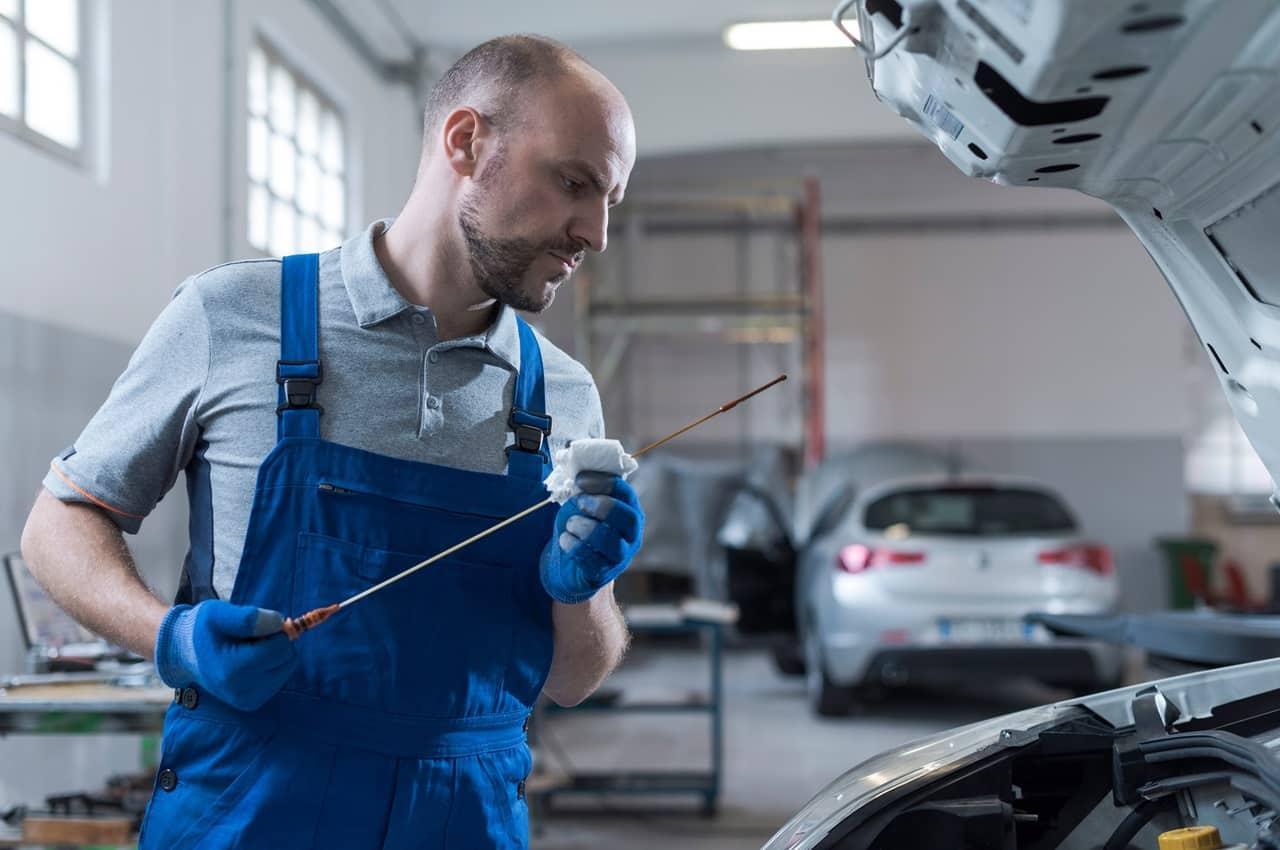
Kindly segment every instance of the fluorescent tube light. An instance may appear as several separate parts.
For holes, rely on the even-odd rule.
[[[753,22],[733,24],[725,28],[724,41],[728,47],[738,50],[773,50],[851,47],[850,42],[834,25],[830,19],[817,20]],[[856,22],[849,20],[845,25],[856,31]]]

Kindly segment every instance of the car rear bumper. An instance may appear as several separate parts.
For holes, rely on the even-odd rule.
[[[844,685],[867,684],[905,685],[911,683],[941,683],[965,681],[975,678],[1009,678],[1028,677],[1062,686],[1090,686],[1117,681],[1121,674],[1122,654],[1112,646],[1089,641],[1061,641],[1044,644],[1006,644],[951,646],[892,646],[824,647],[824,658],[831,680]]]
[[[966,648],[953,647],[916,649],[883,649],[874,654],[863,680],[888,684],[905,684],[918,681],[938,682],[967,680],[975,676],[1032,677],[1063,685],[1092,685],[1104,678],[1094,654],[1084,647],[996,647]]]

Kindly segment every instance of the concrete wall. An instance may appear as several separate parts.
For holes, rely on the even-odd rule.
[[[868,436],[1180,436],[1187,416],[1178,334],[1184,319],[1136,240],[1123,230],[1066,232],[914,237],[906,234],[883,237],[830,239],[826,241],[829,397],[827,431],[833,441]]]
[[[346,116],[352,173],[348,219],[358,229],[370,218],[395,213],[411,185],[418,154],[418,110],[405,89],[387,86],[371,75],[308,4],[299,0],[185,4],[140,0],[123,3],[90,3],[101,48],[92,83],[99,114],[86,170],[74,167],[0,132],[0,252],[6,260],[0,276],[0,469],[0,550],[16,549],[22,524],[51,456],[72,441],[107,392],[139,339],[183,277],[229,258],[250,255],[244,236],[244,70],[249,40],[260,31],[336,100]],[[10,738],[0,741],[0,811],[18,803],[38,804],[46,793],[91,787],[109,773],[137,767],[138,739],[104,737]],[[130,546],[158,593],[172,595],[185,546],[185,499],[179,486],[147,521]],[[11,614],[0,614],[0,674],[21,669],[20,637]],[[229,30],[233,66],[229,91],[223,69],[225,34]],[[223,98],[231,95],[231,132],[224,123]]]
[[[827,401],[826,432],[832,444],[852,444],[866,439],[1013,436],[1180,436],[1185,428],[1187,403],[1180,356],[1181,314],[1139,244],[1124,229],[976,234],[829,236],[822,241],[826,269]],[[801,378],[794,346],[753,346],[746,352],[713,334],[657,334],[634,341],[624,369],[632,386],[609,396],[616,410],[630,413],[612,421],[641,439],[658,436],[690,418],[696,400],[725,399],[786,369]],[[734,241],[730,238],[669,236],[647,240],[637,297],[735,291]],[[749,419],[727,418],[708,426],[708,433],[732,438],[745,426],[753,438],[793,439],[801,426],[798,382],[756,402]],[[771,276],[773,266],[763,262],[750,266],[758,278]],[[741,381],[739,358],[747,360]]]
[[[1131,233],[1098,202],[1064,191],[1007,189],[964,178],[932,148],[901,146],[817,148],[650,160],[637,169],[631,193],[638,200],[679,190],[687,195],[734,174],[739,185],[804,174],[818,175],[823,189],[827,412],[825,428],[833,447],[882,438],[1181,437],[1188,425],[1189,410],[1182,349],[1185,320],[1161,276]],[[629,239],[620,225],[610,252],[591,270],[593,286],[605,297],[629,288],[630,297],[688,297],[713,293],[795,291],[795,245],[772,234],[661,234]],[[733,346],[717,334],[661,331],[635,337],[621,379],[604,391],[627,416],[612,423],[642,439],[660,434],[690,417],[692,404],[726,396],[795,363],[796,346]],[[793,387],[785,387],[753,410],[753,437],[794,440],[801,415]],[[726,418],[702,433],[732,436],[741,425]],[[551,319],[568,333],[567,317]]]

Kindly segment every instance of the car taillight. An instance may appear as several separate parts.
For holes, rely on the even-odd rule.
[[[1042,551],[1039,556],[1039,563],[1072,566],[1086,569],[1099,575],[1110,575],[1113,570],[1113,561],[1109,548],[1099,544],[1075,544],[1059,548]]]
[[[879,547],[871,547],[861,544],[853,544],[842,548],[837,555],[836,567],[844,572],[857,574],[879,566],[921,564],[926,560],[924,552],[902,550]]]

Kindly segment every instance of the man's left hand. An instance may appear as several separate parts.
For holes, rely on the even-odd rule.
[[[581,472],[575,480],[582,492],[562,505],[556,519],[554,536],[542,553],[540,567],[542,584],[552,598],[565,604],[576,604],[591,598],[595,593],[618,577],[629,565],[642,543],[644,514],[634,489],[620,476],[597,472]]]

